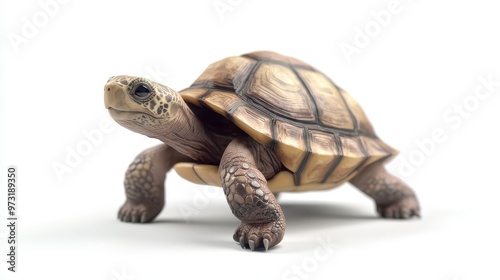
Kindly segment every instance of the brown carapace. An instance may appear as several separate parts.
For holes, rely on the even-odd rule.
[[[221,186],[233,213],[241,222],[233,237],[241,246],[252,249],[273,247],[283,239],[286,225],[284,215],[274,195],[280,192],[295,192],[330,189],[348,181],[375,200],[377,211],[382,217],[397,218],[409,218],[420,214],[419,204],[413,191],[404,182],[385,171],[383,163],[398,153],[378,138],[365,114],[357,102],[322,73],[304,62],[272,52],[261,51],[223,59],[210,65],[191,86],[179,92],[146,79],[127,76],[111,77],[105,87],[105,104],[111,115],[120,125],[139,133],[161,140],[164,144],[149,149],[139,154],[126,172],[125,187],[127,200],[119,212],[119,219],[128,222],[148,222],[154,219],[164,206],[164,174],[173,168],[184,178],[194,183]]]
[[[387,145],[376,136],[370,123],[359,104],[321,72],[298,60],[269,52],[257,52],[246,55],[227,58],[212,64],[190,87],[180,92],[181,96],[187,103],[202,108],[195,111],[205,110],[203,120],[207,126],[216,127],[221,125],[220,118],[215,117],[210,112],[223,116],[262,145],[272,147],[285,167],[285,171],[268,183],[273,192],[290,191],[306,191],[333,188],[353,178],[359,170],[377,161],[387,160],[398,152]],[[174,168],[185,178],[196,183],[204,183],[221,185],[217,175],[210,174],[217,170],[209,166],[194,166],[190,164],[180,164]]]

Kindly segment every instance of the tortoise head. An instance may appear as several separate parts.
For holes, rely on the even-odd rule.
[[[175,118],[175,114],[181,106],[182,101],[180,95],[175,91],[165,86],[144,78],[128,76],[113,76],[107,82],[104,88],[104,100],[105,106],[112,118],[121,125],[136,132],[143,134],[152,134],[146,132],[152,132],[160,128],[164,128],[168,124]]]

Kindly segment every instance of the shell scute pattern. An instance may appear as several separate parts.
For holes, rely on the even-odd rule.
[[[191,87],[180,92],[186,102],[215,112],[226,117],[258,142],[274,149],[284,166],[294,174],[295,185],[314,183],[324,183],[338,185],[352,178],[364,167],[378,160],[384,160],[396,155],[397,151],[381,141],[375,134],[371,125],[363,110],[356,101],[321,72],[299,60],[270,52],[257,52],[237,57],[229,57],[213,64],[195,81]]]

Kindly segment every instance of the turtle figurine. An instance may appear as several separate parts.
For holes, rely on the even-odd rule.
[[[127,76],[115,76],[110,78],[104,88],[105,106],[112,118],[120,125],[133,131],[164,142],[140,153],[127,169],[124,181],[126,200],[119,210],[118,216],[121,221],[136,223],[151,222],[164,207],[164,182],[167,172],[174,168],[180,176],[191,182],[222,187],[231,211],[241,221],[232,238],[244,248],[267,250],[281,242],[285,232],[285,216],[276,198],[279,192],[299,192],[331,189],[348,181],[374,200],[379,214],[387,218],[405,219],[420,215],[420,208],[415,194],[403,181],[387,172],[382,165],[398,152],[379,139],[362,109],[352,97],[318,70],[300,60],[272,52],[259,51],[238,56],[228,57],[211,64],[191,86],[179,92],[168,87],[144,78]]]

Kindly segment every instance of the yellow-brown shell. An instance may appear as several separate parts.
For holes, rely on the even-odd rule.
[[[191,86],[181,92],[181,96],[189,104],[203,108],[207,108],[225,117],[258,142],[274,149],[283,164],[293,174],[293,185],[282,190],[300,189],[303,185],[304,190],[331,188],[351,179],[360,170],[371,163],[389,158],[397,153],[394,149],[384,143],[376,136],[370,123],[359,104],[347,93],[337,86],[325,75],[304,62],[272,52],[255,52],[236,57],[230,57],[211,64]]]

